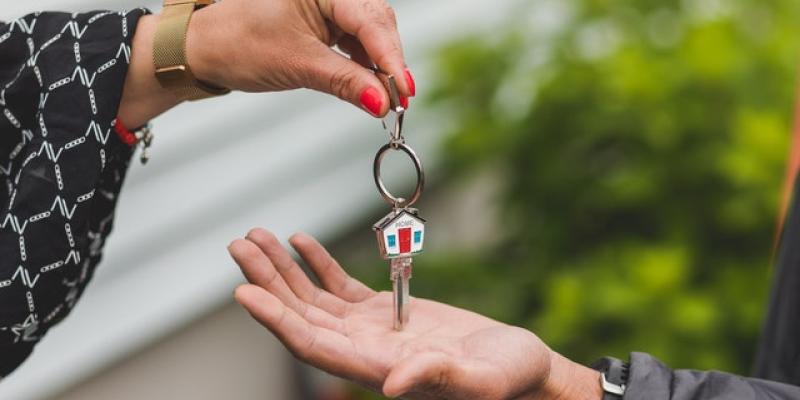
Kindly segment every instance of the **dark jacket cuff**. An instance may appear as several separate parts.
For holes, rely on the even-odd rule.
[[[630,365],[629,378],[624,400],[775,400],[800,399],[800,387],[793,386],[778,382],[743,377],[732,374],[716,371],[672,370],[655,358],[647,354],[633,352],[630,356]]]

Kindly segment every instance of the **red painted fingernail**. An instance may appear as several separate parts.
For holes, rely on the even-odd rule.
[[[378,116],[382,108],[382,103],[383,101],[379,91],[371,86],[362,91],[360,98],[361,105],[369,112],[375,116]]]
[[[410,96],[415,96],[416,92],[415,82],[411,73],[410,70],[406,68],[404,71],[405,78],[410,92]]]
[[[408,97],[400,96],[400,101],[401,105],[404,109],[408,109],[409,105],[409,101]]]

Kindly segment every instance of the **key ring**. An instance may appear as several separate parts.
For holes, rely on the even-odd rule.
[[[424,185],[424,172],[421,161],[413,149],[404,143],[396,143],[390,142],[381,147],[374,158],[373,171],[376,185],[380,194],[385,201],[396,208],[403,208],[408,207],[415,203],[419,198],[422,192]],[[415,168],[417,176],[416,188],[410,198],[406,199],[393,196],[388,190],[381,179],[381,166],[383,158],[388,150],[390,149],[403,151],[411,158]]]
[[[399,102],[399,93],[394,76],[379,70],[375,73],[386,85],[389,93],[391,106],[387,115],[383,120],[383,125],[389,134],[389,143],[381,147],[376,154],[373,166],[374,179],[379,192],[383,199],[395,208],[405,208],[415,203],[421,195],[424,185],[424,174],[421,161],[413,149],[405,143],[405,139],[402,134],[403,121],[405,110]],[[412,159],[417,175],[417,182],[416,187],[411,197],[407,199],[395,197],[388,191],[381,178],[381,164],[384,156],[389,149],[404,151]]]

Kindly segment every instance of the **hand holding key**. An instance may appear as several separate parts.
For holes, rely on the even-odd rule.
[[[574,390],[577,378],[584,377],[596,384],[598,377],[595,373],[553,352],[531,332],[501,323],[472,312],[429,300],[413,298],[414,316],[401,332],[392,328],[392,293],[376,292],[349,276],[318,242],[308,235],[296,234],[288,240],[320,280],[322,288],[315,285],[270,232],[255,228],[243,239],[236,239],[228,248],[250,283],[238,287],[234,296],[259,322],[267,328],[298,358],[330,373],[356,382],[391,397],[403,396],[414,399],[465,399],[576,398],[586,399],[592,397],[570,397],[566,391]]]

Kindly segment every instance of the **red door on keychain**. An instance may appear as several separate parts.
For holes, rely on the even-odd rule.
[[[401,228],[398,230],[399,238],[399,252],[402,254],[411,252],[411,228]]]

